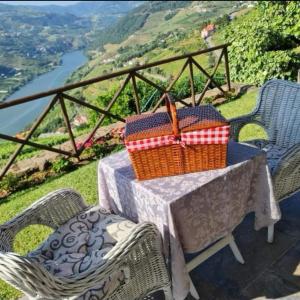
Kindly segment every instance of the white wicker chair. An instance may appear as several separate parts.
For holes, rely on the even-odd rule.
[[[49,194],[36,202],[22,213],[10,221],[0,226],[0,278],[22,291],[31,299],[93,299],[128,300],[141,299],[153,292],[163,289],[166,299],[172,299],[169,277],[162,254],[161,239],[158,231],[154,225],[150,223],[134,224],[116,215],[111,215],[96,207],[92,208],[87,207],[79,194],[70,189],[64,189]],[[91,216],[96,218],[102,233],[101,238],[94,240],[98,242],[102,241],[106,251],[96,252],[97,261],[87,265],[80,262],[80,267],[85,266],[81,271],[75,273],[73,268],[71,274],[65,274],[53,271],[53,264],[49,266],[49,254],[54,249],[58,249],[56,240],[50,237],[61,235],[67,229],[80,232],[81,239],[85,240],[84,225],[78,226],[85,219]],[[25,227],[32,224],[41,224],[49,226],[56,231],[36,250],[25,256],[21,256],[13,252],[13,241],[16,234]],[[62,242],[64,250],[70,248],[71,243],[76,246],[78,241],[74,241],[73,236],[66,239],[67,246]],[[115,224],[114,231],[111,236],[107,226]],[[95,249],[95,244],[89,241],[87,246]],[[64,251],[66,256],[75,255],[71,252]],[[80,251],[84,248],[80,246],[79,257],[84,256]],[[58,263],[54,266],[64,267]],[[121,237],[117,236],[121,230]],[[46,248],[50,245],[48,253]]]

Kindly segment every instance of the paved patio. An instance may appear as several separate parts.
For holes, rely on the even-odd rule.
[[[281,203],[282,219],[275,227],[275,240],[273,244],[266,243],[267,231],[268,230],[264,229],[258,232],[254,231],[253,224],[254,214],[249,215],[236,229],[234,233],[237,243],[246,261],[245,265],[241,265],[235,260],[228,246],[192,271],[191,275],[201,300],[245,300],[254,299],[258,300],[273,299],[300,300],[300,193]],[[162,300],[163,296],[158,295],[152,299],[158,300]],[[194,299],[190,296],[187,300]]]

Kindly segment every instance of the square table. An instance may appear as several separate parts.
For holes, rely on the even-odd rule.
[[[100,160],[98,170],[98,188],[100,204],[103,208],[137,222],[149,221],[155,223],[162,234],[164,251],[170,270],[172,282],[173,297],[177,300],[183,300],[189,293],[196,294],[188,272],[204,260],[202,256],[199,260],[195,259],[187,265],[184,258],[184,253],[194,253],[200,251],[219,240],[219,247],[214,245],[214,252],[230,243],[238,259],[239,253],[233,241],[231,233],[249,212],[255,212],[255,230],[269,226],[277,222],[280,218],[280,211],[274,196],[270,173],[267,165],[265,152],[249,146],[231,141],[228,145],[228,163],[226,168],[142,181],[136,179],[126,150],[119,152]]]

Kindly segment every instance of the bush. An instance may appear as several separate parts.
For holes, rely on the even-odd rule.
[[[20,180],[20,179],[17,175],[10,173],[9,172],[0,182],[0,190],[8,191],[12,191],[16,190],[17,187]]]
[[[53,162],[52,163],[52,170],[56,173],[60,173],[65,172],[70,170],[74,167],[72,162],[68,159],[64,157],[63,157]]]
[[[92,146],[92,147],[85,149],[85,155],[99,159],[103,159],[102,158],[107,156],[124,148],[124,146],[120,144],[107,144],[109,143],[97,144],[97,143]]]
[[[229,50],[229,56],[231,76],[234,81],[256,84],[262,84],[267,80],[273,78],[280,78],[284,79],[295,80],[297,71],[300,67],[300,54],[295,51],[300,44],[300,20],[298,16],[300,15],[300,3],[291,1],[261,1],[258,6],[246,15],[232,22],[227,28],[224,33],[225,40],[233,42]]]

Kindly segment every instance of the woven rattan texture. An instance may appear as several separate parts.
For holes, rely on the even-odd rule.
[[[160,177],[176,175],[180,174],[221,168],[226,167],[227,144],[219,144],[215,145],[196,145],[183,147],[179,145],[174,145],[161,147],[142,151],[138,151],[129,153],[136,176],[140,180],[150,179]]]
[[[264,128],[268,136],[268,140],[256,140],[250,142],[263,150],[267,145],[274,146],[283,150],[284,154],[277,160],[272,162],[273,168],[272,176],[275,194],[277,200],[281,200],[300,190],[300,84],[283,80],[270,80],[261,87],[256,107],[254,111],[248,115],[243,116],[230,120],[231,128],[231,136],[234,140],[238,140],[240,130],[246,125],[250,123],[258,124]],[[270,161],[273,155],[269,155]],[[275,147],[268,147],[271,149]]]
[[[177,110],[177,114],[179,123],[179,127],[180,131],[185,132],[194,130],[198,130],[208,128],[212,128],[214,127],[227,125],[229,123],[225,119],[213,106],[209,105],[201,105],[203,106],[198,106],[191,108],[184,108]]]

